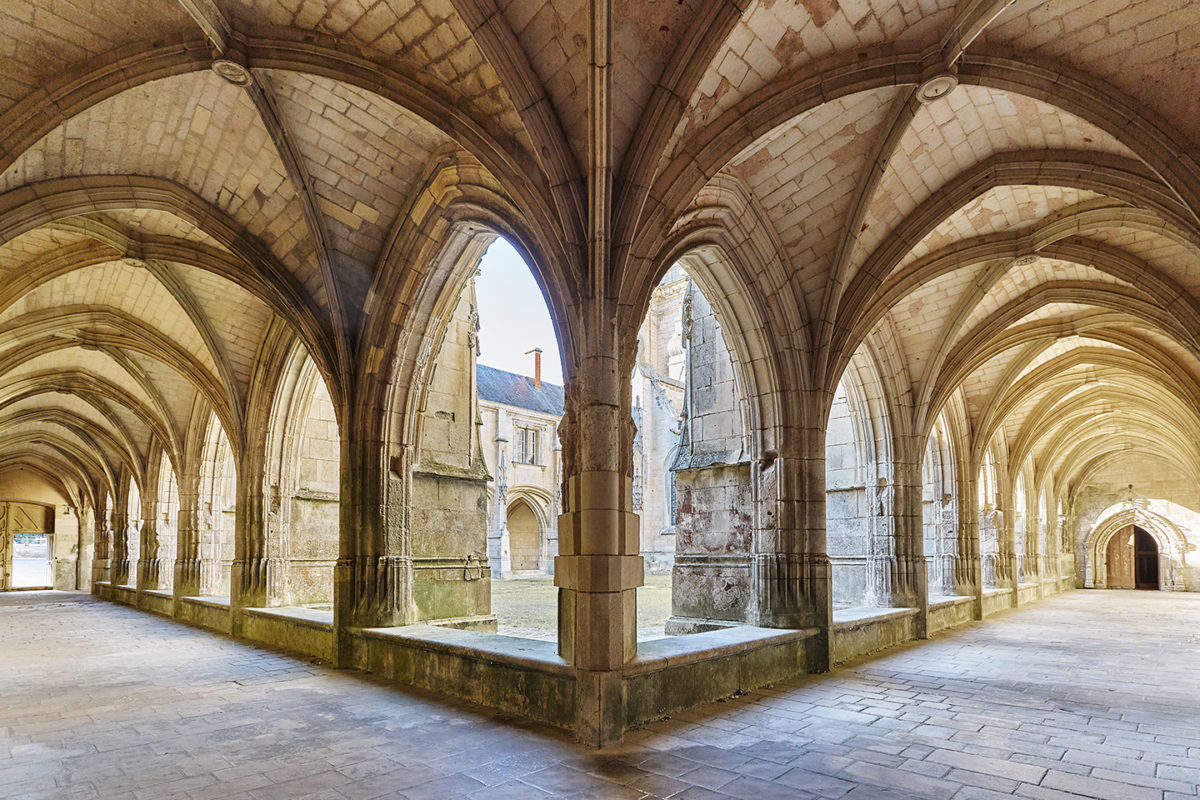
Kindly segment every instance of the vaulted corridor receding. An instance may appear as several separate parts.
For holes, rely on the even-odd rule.
[[[630,733],[619,747],[595,752],[535,726],[514,727],[511,719],[388,686],[378,679],[283,656],[75,592],[0,593],[0,732],[0,796],[8,798],[283,798],[466,797],[894,798],[1093,797],[1167,800],[1196,795],[1200,778],[1200,594],[1078,590],[849,667],[694,710]]]

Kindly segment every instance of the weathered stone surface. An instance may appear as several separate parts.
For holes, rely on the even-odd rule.
[[[197,624],[356,664],[357,631],[432,621],[474,636],[491,627],[490,578],[552,571],[558,591],[558,655],[575,677],[574,731],[595,745],[616,740],[626,722],[621,672],[639,659],[637,593],[647,569],[673,572],[676,632],[740,625],[811,632],[797,657],[807,669],[1043,600],[1074,586],[1197,591],[1200,465],[1200,112],[1200,5],[1162,0],[685,2],[637,0],[418,0],[411,2],[264,0],[10,0],[0,17],[0,507],[43,507],[54,523],[31,526],[8,514],[0,531],[0,590],[13,586],[19,536],[46,534],[51,551],[27,566],[54,587],[84,589]],[[472,275],[484,250],[501,235],[529,262],[558,331],[566,377],[560,409],[537,416],[481,411]],[[845,774],[918,794],[1020,792],[1032,773],[975,772],[991,762],[927,761],[897,781],[886,763],[855,763]],[[478,685],[484,659],[460,655],[411,679],[462,672],[454,691],[520,712],[520,691]],[[1068,771],[1037,791],[1108,792],[1120,779]],[[705,694],[650,676],[649,709],[681,707]],[[748,684],[709,664],[696,673],[719,694]],[[756,795],[760,776],[741,775],[719,789]],[[442,791],[479,790],[467,776],[450,776]],[[530,786],[574,787],[572,776],[555,773]]]

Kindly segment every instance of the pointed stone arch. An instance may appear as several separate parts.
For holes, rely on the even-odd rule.
[[[327,606],[333,599],[334,564],[339,548],[340,462],[340,431],[331,390],[304,345],[295,341],[278,376],[266,437],[266,465],[263,488],[265,504],[263,540],[250,549],[263,555],[250,565],[253,591],[269,605]]]
[[[509,489],[506,513],[513,571],[545,570],[553,555],[547,551],[548,533],[551,523],[549,515],[551,496],[537,487],[519,486]],[[514,527],[514,513],[520,514],[525,508],[533,523],[531,530],[518,525]]]
[[[1084,588],[1105,588],[1108,584],[1107,548],[1112,538],[1122,530],[1134,526],[1147,532],[1157,543],[1159,552],[1159,589],[1165,591],[1184,591],[1183,574],[1189,547],[1184,535],[1177,525],[1165,516],[1142,504],[1145,501],[1134,501],[1130,504],[1123,504],[1100,517],[1090,530],[1083,544],[1085,559]]]
[[[857,351],[839,380],[830,402],[826,427],[826,507],[827,547],[833,566],[834,606],[892,606],[894,593],[905,583],[896,570],[895,477],[895,429],[887,382],[874,348],[862,347]]]

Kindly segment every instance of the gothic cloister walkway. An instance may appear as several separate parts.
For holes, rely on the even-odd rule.
[[[804,680],[708,706],[630,733],[620,747],[590,752],[555,734],[397,688],[360,673],[335,671],[72,592],[0,594],[0,797],[29,798],[407,798],[491,797],[870,798],[1168,798],[1197,796],[1200,766],[1200,595],[1079,590],[950,634]]]

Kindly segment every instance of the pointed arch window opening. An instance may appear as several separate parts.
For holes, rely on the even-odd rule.
[[[1034,577],[1035,570],[1030,569],[1029,559],[1033,548],[1030,547],[1028,526],[1026,522],[1027,508],[1027,502],[1024,471],[1019,471],[1014,483],[1013,494],[1013,532],[1018,585],[1027,583],[1030,577]]]
[[[1003,527],[1003,515],[998,506],[998,489],[996,459],[991,447],[985,451],[978,478],[978,486],[980,553],[982,586],[986,590],[998,588],[1001,569],[1000,561],[1001,555],[1000,540]]]
[[[897,556],[896,496],[891,439],[891,425],[882,396],[882,382],[871,353],[865,347],[856,353],[836,387],[826,425],[826,546],[832,568],[833,605],[835,614],[853,609],[874,609],[910,605],[913,580]],[[928,560],[922,565],[928,576],[930,568]]]
[[[744,390],[722,313],[700,285],[704,275],[694,275],[689,265],[677,262],[667,269],[650,295],[638,332],[630,386],[635,425],[634,470],[639,485],[640,551],[645,567],[644,585],[638,590],[638,640],[697,632],[744,623],[749,600],[747,558],[752,546],[750,524],[755,493],[750,479]],[[729,498],[737,496],[740,502],[732,506]]]
[[[923,488],[922,505],[928,592],[931,598],[955,596],[959,533],[956,465],[944,412],[939,415],[927,440],[922,469]]]
[[[316,363],[302,346],[296,345],[289,354],[279,377],[268,433],[268,465],[264,479],[265,538],[261,551],[252,555],[245,571],[249,583],[240,589],[267,606],[304,608],[324,614],[332,614],[335,566],[340,546],[341,435],[332,397]],[[215,473],[210,486],[210,498],[222,497],[222,503],[213,503],[213,525],[230,522],[220,505],[229,498],[230,469],[226,465],[219,485]],[[227,553],[222,546],[222,562]]]
[[[229,599],[231,593],[231,576],[235,553],[234,537],[236,518],[237,475],[233,451],[223,428],[214,413],[210,418],[204,446],[196,514],[199,531],[200,595]]]
[[[446,339],[436,360],[449,365],[456,359],[471,404],[469,429],[462,427],[463,442],[473,441],[482,459],[477,468],[486,510],[467,537],[478,544],[465,543],[467,571],[487,581],[486,599],[482,607],[483,629],[517,637],[553,641],[558,638],[558,592],[553,579],[558,546],[558,518],[562,511],[562,453],[558,432],[566,405],[559,332],[536,273],[511,241],[497,235],[482,253],[461,295],[446,333]],[[453,325],[464,331],[455,340]]]

